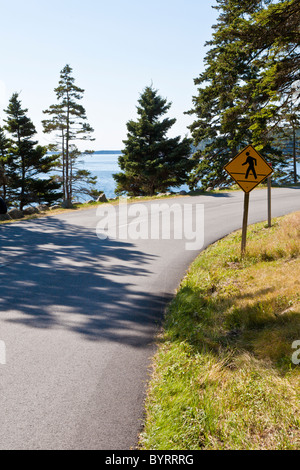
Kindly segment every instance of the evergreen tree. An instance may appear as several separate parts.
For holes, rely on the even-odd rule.
[[[178,187],[187,180],[187,175],[194,163],[190,157],[191,149],[191,139],[185,138],[181,141],[180,137],[168,138],[167,133],[177,120],[168,118],[160,119],[171,108],[171,103],[159,96],[157,91],[150,86],[145,88],[138,101],[137,111],[138,117],[137,121],[130,120],[127,124],[127,140],[123,141],[125,148],[119,158],[119,166],[123,172],[113,175],[118,185],[116,190],[118,194],[125,192],[129,195],[153,195],[157,192],[166,190],[171,186]]]
[[[49,119],[43,121],[44,133],[56,133],[56,142],[49,149],[59,153],[60,159],[60,166],[62,173],[62,180],[63,196],[66,206],[70,206],[72,201],[73,193],[73,185],[74,179],[80,179],[80,173],[74,174],[74,158],[78,158],[83,154],[76,149],[76,154],[72,153],[72,142],[78,140],[92,140],[91,135],[93,131],[92,127],[86,122],[87,118],[85,109],[79,102],[83,97],[84,90],[75,85],[75,80],[72,76],[72,68],[67,64],[60,73],[60,78],[58,87],[54,89],[58,103],[49,107],[44,113],[49,115]],[[91,151],[83,153],[93,153]]]
[[[297,5],[295,1],[280,1],[273,5],[271,0],[217,0],[217,8],[220,13],[212,40],[206,44],[211,47],[206,56],[206,69],[194,82],[199,86],[198,95],[193,98],[194,108],[189,112],[197,116],[191,127],[195,145],[206,142],[206,147],[195,154],[199,161],[198,166],[191,176],[191,185],[195,186],[199,180],[204,187],[225,185],[230,179],[223,170],[223,166],[244,146],[251,143],[271,162],[278,175],[282,175],[285,163],[278,150],[273,144],[274,126],[278,125],[280,110],[283,101],[291,98],[291,85],[296,79],[295,65],[296,23],[291,17],[290,7],[296,15]],[[289,64],[287,73],[281,73],[285,59]],[[285,34],[281,22],[288,28]]]
[[[8,153],[8,165],[7,174],[9,175],[10,195],[11,202],[18,203],[21,211],[25,205],[35,202],[42,203],[51,203],[56,200],[61,196],[58,192],[59,185],[55,181],[54,177],[46,178],[45,175],[54,169],[56,157],[47,155],[47,148],[37,145],[37,141],[32,140],[36,132],[35,128],[31,120],[26,116],[28,109],[22,109],[18,93],[14,93],[10,99],[8,107],[5,111],[7,115],[5,128],[10,134]]]

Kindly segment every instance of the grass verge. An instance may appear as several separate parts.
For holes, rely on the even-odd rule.
[[[149,450],[248,449],[300,449],[300,365],[292,364],[292,343],[300,338],[300,212],[274,220],[273,228],[267,228],[264,223],[251,226],[248,231],[247,254],[244,259],[240,259],[241,232],[236,232],[214,244],[206,250],[195,260],[166,313],[163,330],[158,338],[158,350],[154,360],[153,370],[146,402],[146,420],[143,432],[140,437],[140,448]]]

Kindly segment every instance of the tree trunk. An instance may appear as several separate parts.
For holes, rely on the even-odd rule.
[[[155,187],[153,181],[151,184],[150,192],[150,196],[153,196],[155,191]]]
[[[62,173],[63,191],[63,197],[64,201],[66,198],[66,194],[65,179],[65,147],[64,136],[64,132],[62,128]]]
[[[1,165],[2,181],[2,189],[3,199],[6,200],[6,177],[5,168],[4,164]]]
[[[66,162],[65,175],[66,193],[66,197],[65,201],[67,202],[67,205],[72,202],[70,201],[69,184],[69,134],[70,128],[69,130],[70,125],[69,118],[70,120],[69,96],[67,92],[67,100],[68,104],[67,109],[67,119],[66,126],[67,124],[66,133]]]
[[[70,170],[69,187],[70,185],[69,189],[69,193],[70,201],[72,201],[73,193],[73,189],[72,185],[73,181],[73,165],[72,156],[71,154],[70,163]]]
[[[297,176],[296,153],[296,134],[295,127],[293,127],[293,157],[294,175],[294,182],[296,185],[297,181]]]
[[[22,210],[25,204],[24,198],[25,194],[25,181],[26,173],[25,164],[25,160],[24,156],[20,155],[22,167],[21,189],[20,200],[19,209]],[[17,131],[18,143],[18,147],[20,151],[21,146],[20,129],[19,131],[19,127]]]

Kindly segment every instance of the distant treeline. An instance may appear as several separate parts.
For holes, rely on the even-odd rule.
[[[107,154],[118,155],[122,153],[121,150],[98,150],[100,151],[95,151],[92,153],[97,154],[101,154],[101,155],[105,154],[105,155]]]

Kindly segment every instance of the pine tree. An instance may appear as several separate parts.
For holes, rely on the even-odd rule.
[[[68,64],[60,71],[60,78],[58,86],[54,89],[59,104],[51,105],[44,113],[50,115],[49,119],[43,121],[44,133],[56,133],[56,142],[49,149],[58,152],[61,160],[60,166],[62,173],[63,198],[66,206],[70,206],[72,201],[73,193],[73,185],[74,177],[78,180],[80,173],[74,174],[74,151],[72,155],[72,142],[78,140],[95,140],[90,137],[94,129],[87,123],[86,112],[84,108],[79,102],[83,97],[84,90],[75,85],[75,80],[72,76],[72,69]],[[83,154],[77,150],[76,153],[76,158]],[[91,151],[83,153],[93,153]]]
[[[46,178],[45,175],[51,171],[55,165],[56,157],[47,155],[47,148],[37,145],[37,141],[32,140],[36,132],[35,128],[31,120],[25,114],[29,111],[22,108],[18,93],[14,93],[10,99],[8,107],[5,111],[7,115],[5,128],[10,134],[8,153],[8,165],[7,174],[9,175],[10,195],[11,202],[19,204],[20,211],[26,205],[34,202],[39,203],[51,203],[56,200],[61,196],[58,192],[59,185],[55,182],[54,177]]]
[[[217,0],[217,8],[220,12],[213,39],[206,44],[211,47],[206,56],[206,69],[194,82],[199,86],[198,95],[193,98],[194,107],[189,114],[196,114],[196,119],[190,128],[194,139],[194,144],[206,143],[204,150],[199,150],[195,156],[199,161],[198,166],[191,176],[191,185],[195,186],[200,181],[204,187],[226,185],[229,179],[222,167],[244,146],[251,143],[271,162],[278,175],[282,174],[285,163],[278,149],[273,145],[274,129],[278,123],[282,102],[291,97],[291,84],[297,77],[295,70],[296,59],[295,46],[297,40],[296,23],[292,18],[291,11],[297,14],[297,5],[295,1],[280,1],[273,5],[271,0]],[[286,74],[282,71],[285,59],[288,65]],[[281,21],[286,25],[285,33]]]
[[[196,168],[192,173],[190,179],[190,186],[195,187],[199,180],[204,188],[208,186],[215,187],[227,183],[228,175],[222,170],[225,164],[236,155],[238,149],[251,142],[250,121],[244,114],[239,113],[240,99],[240,85],[241,79],[247,82],[252,79],[256,72],[247,66],[248,57],[247,52],[242,49],[238,38],[229,42],[226,36],[226,31],[229,25],[234,28],[241,18],[242,6],[234,8],[232,0],[218,0],[217,8],[221,10],[212,40],[205,45],[212,46],[205,57],[206,69],[195,81],[195,85],[199,86],[197,96],[193,97],[194,108],[188,113],[197,115],[197,120],[190,126],[196,148],[201,144],[206,144],[193,155],[199,162]]]
[[[130,120],[127,124],[127,139],[123,141],[125,148],[119,158],[119,166],[123,172],[113,175],[117,185],[116,194],[125,192],[129,195],[153,195],[157,192],[166,190],[171,186],[178,187],[187,180],[187,175],[193,166],[193,162],[190,157],[191,149],[191,139],[185,138],[181,141],[180,137],[168,138],[167,133],[177,120],[167,117],[163,119],[159,119],[167,113],[172,104],[158,95],[158,91],[149,86],[144,89],[139,99],[137,109],[138,117],[137,121]]]

